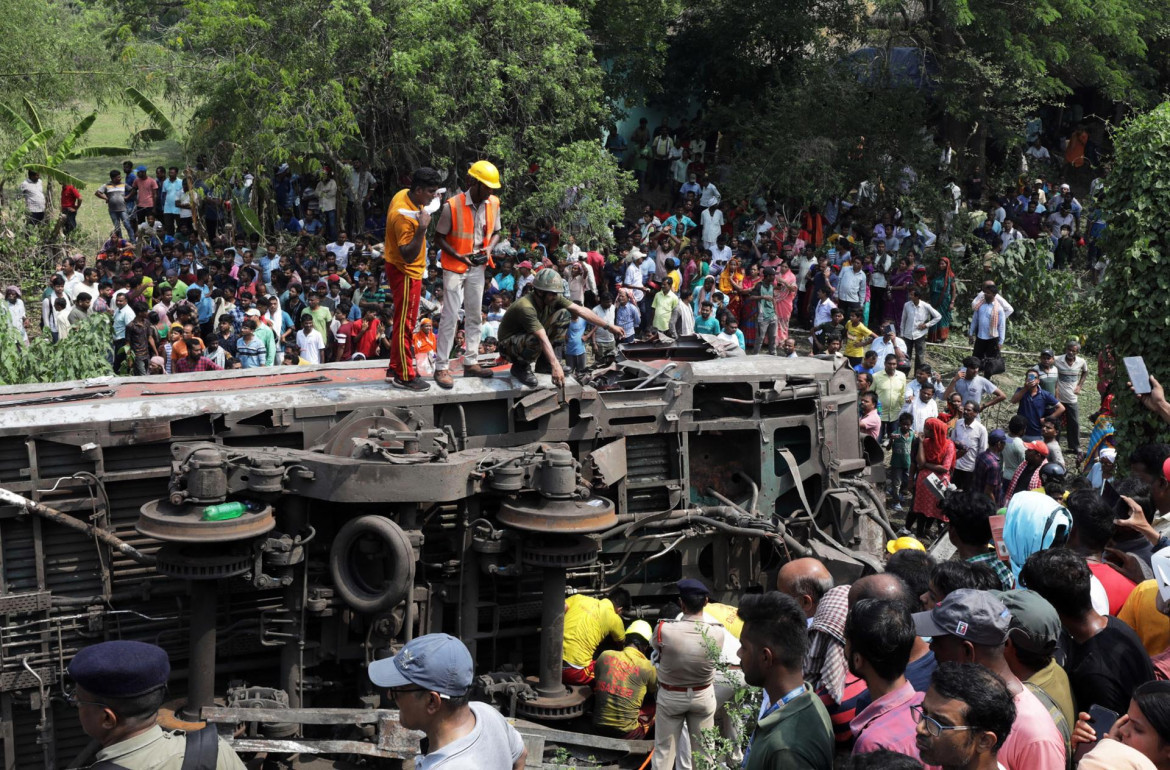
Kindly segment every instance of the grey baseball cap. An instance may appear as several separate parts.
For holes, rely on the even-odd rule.
[[[1058,613],[1052,605],[1037,592],[1029,590],[991,592],[998,597],[1011,614],[1010,630],[1013,643],[1017,646],[1038,654],[1051,654],[1057,645],[1062,628]]]
[[[1002,644],[1006,639],[1012,614],[993,592],[971,589],[961,589],[952,592],[937,606],[931,610],[913,614],[917,635],[925,637],[955,636],[978,645],[992,646]]]
[[[437,633],[418,637],[410,641],[393,657],[375,661],[368,666],[368,675],[374,685],[384,688],[397,688],[412,684],[447,696],[458,697],[467,694],[471,687],[474,674],[474,665],[467,647],[458,639],[447,634]]]

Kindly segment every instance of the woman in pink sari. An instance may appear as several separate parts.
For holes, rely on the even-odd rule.
[[[796,277],[789,265],[787,260],[781,259],[777,272],[774,293],[774,302],[777,319],[777,343],[785,341],[789,335],[789,325],[797,292]]]

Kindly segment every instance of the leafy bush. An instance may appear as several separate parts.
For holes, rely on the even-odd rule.
[[[1104,321],[1104,333],[1119,364],[1124,356],[1144,356],[1148,371],[1163,382],[1170,381],[1170,346],[1166,342],[1170,327],[1170,223],[1165,216],[1170,207],[1170,108],[1170,101],[1126,121],[1114,134],[1114,160],[1102,197],[1103,208],[1111,213],[1103,247],[1110,261],[1101,290],[1107,299],[1108,314]],[[1113,386],[1116,416],[1114,422],[1119,442],[1132,447],[1165,434],[1165,428],[1129,394],[1123,366]]]
[[[22,348],[16,333],[6,317],[0,319],[0,385],[46,383],[84,379],[112,375],[112,368],[106,357],[110,350],[111,320],[106,314],[95,314],[81,324],[72,328],[65,339],[55,344],[47,332],[30,339],[30,343]]]
[[[1104,314],[1101,289],[1094,285],[1089,275],[1070,270],[1057,270],[1049,267],[1050,252],[1045,239],[1016,241],[1002,254],[989,251],[985,242],[972,236],[965,243],[968,258],[963,260],[958,272],[963,289],[956,303],[954,327],[961,327],[961,333],[965,335],[971,316],[970,302],[986,277],[993,278],[1014,309],[1009,330],[1008,345],[1015,349],[1038,351],[1045,348],[1060,349],[1068,338],[1079,337],[1086,344],[1086,353],[1095,351],[1094,343],[1098,338]]]

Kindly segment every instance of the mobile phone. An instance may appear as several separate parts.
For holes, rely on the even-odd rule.
[[[1125,357],[1123,360],[1135,393],[1139,395],[1149,394],[1151,391],[1150,378],[1143,357],[1139,356],[1133,357]]]
[[[1099,740],[1106,735],[1120,716],[1117,713],[1104,707],[1095,704],[1089,707],[1088,712],[1090,716],[1089,726],[1093,729]]]
[[[1122,514],[1121,518],[1128,518],[1128,507],[1124,505],[1120,495],[1114,488],[1110,480],[1106,480],[1102,492],[1102,498],[1103,502],[1116,512],[1120,510]]]

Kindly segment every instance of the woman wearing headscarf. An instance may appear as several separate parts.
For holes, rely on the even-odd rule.
[[[785,341],[789,335],[789,326],[797,293],[797,278],[791,269],[787,260],[782,259],[777,269],[774,293],[774,301],[777,320],[777,343]]]
[[[932,474],[938,477],[944,487],[950,484],[950,478],[956,459],[956,449],[954,443],[948,438],[946,421],[933,417],[926,420],[917,453],[917,474],[912,509],[906,523],[907,529],[913,521],[916,525],[917,536],[920,540],[925,537],[933,519],[942,522],[948,520],[941,511],[938,498],[926,480]]]
[[[900,319],[904,305],[909,299],[909,290],[914,278],[910,259],[903,257],[898,262],[896,270],[889,278],[890,290],[890,302],[885,312],[886,317]]]
[[[719,275],[718,286],[719,290],[727,299],[726,311],[738,321],[739,317],[740,296],[743,291],[743,282],[745,278],[745,273],[741,266],[738,258],[732,257],[726,267]]]
[[[941,257],[938,261],[938,267],[933,277],[929,279],[930,303],[940,314],[942,320],[929,330],[928,339],[932,342],[945,342],[949,335],[949,328],[951,324],[955,297],[955,275],[951,267],[951,260],[946,257]]]
[[[759,299],[750,295],[752,291],[761,280],[759,267],[753,263],[748,269],[741,282],[742,290],[738,299],[738,316],[739,328],[743,335],[746,348],[750,350],[754,345],[758,329]]]

